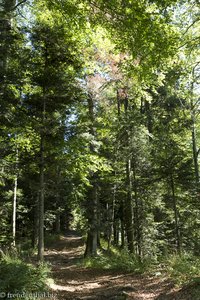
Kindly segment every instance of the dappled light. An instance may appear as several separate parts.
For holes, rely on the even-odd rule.
[[[30,300],[34,299],[77,300],[200,300],[200,86],[200,0],[0,0],[0,299]]]
[[[52,271],[54,282],[49,284],[50,289],[60,295],[58,299],[69,299],[113,299],[113,297],[129,297],[125,299],[136,299],[140,300],[144,299],[164,299],[164,294],[167,297],[172,296],[171,300],[177,298],[173,298],[179,290],[169,279],[163,277],[158,279],[154,276],[149,276],[137,275],[132,272],[127,272],[116,270],[105,270],[89,268],[85,268],[83,265],[84,260],[83,255],[84,250],[82,246],[82,241],[80,237],[63,236],[57,244],[52,244],[51,248],[54,249],[54,247],[61,250],[56,251],[48,249],[45,253],[46,259],[50,261],[52,266]],[[62,250],[66,248],[68,244],[68,251]],[[77,241],[79,245],[77,248]]]

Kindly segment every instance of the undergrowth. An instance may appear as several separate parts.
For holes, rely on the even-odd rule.
[[[9,299],[9,293],[13,294],[20,293],[20,294],[25,293],[22,299],[33,299],[28,296],[26,298],[26,293],[34,293],[45,292],[48,290],[47,285],[47,281],[50,270],[47,264],[41,264],[37,266],[32,265],[25,262],[15,254],[3,254],[0,260],[0,295],[5,299]],[[16,296],[15,299],[19,299]]]
[[[174,255],[170,256],[165,260],[164,264],[166,265],[166,269],[167,273],[172,280],[178,285],[188,284],[189,283],[196,282],[200,283],[200,257],[195,256],[190,254],[183,254],[181,255]]]
[[[158,260],[151,258],[145,258],[141,260],[138,256],[131,254],[130,255],[126,249],[123,250],[112,246],[109,251],[103,250],[98,252],[98,255],[95,257],[88,257],[83,260],[82,265],[87,268],[91,268],[109,270],[118,270],[137,273],[148,273],[152,275],[152,276],[170,278],[176,285],[181,286],[186,285],[190,283],[196,283],[200,284],[200,257],[195,256],[191,254],[171,255],[163,257]],[[103,244],[104,247],[104,241]]]
[[[148,269],[149,265],[149,261],[145,260],[141,261],[138,256],[132,255],[130,255],[126,249],[120,249],[116,247],[112,246],[109,250],[103,250],[99,251],[97,256],[93,257],[88,257],[83,260],[83,266],[87,268],[91,268],[109,270],[118,270],[126,272],[143,273]],[[101,243],[101,245],[103,244],[105,243]]]

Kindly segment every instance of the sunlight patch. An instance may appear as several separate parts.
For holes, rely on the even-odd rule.
[[[71,292],[80,291],[86,289],[93,289],[101,287],[101,285],[100,284],[95,282],[93,283],[89,282],[91,283],[84,283],[82,286],[82,283],[77,281],[76,283],[77,285],[73,287],[67,286],[63,286],[52,283],[49,284],[49,286],[52,290],[57,291],[66,291]],[[73,285],[75,283],[74,281]]]

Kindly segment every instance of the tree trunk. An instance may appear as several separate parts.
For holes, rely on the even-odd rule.
[[[195,175],[195,179],[198,190],[199,188],[199,168],[198,157],[198,153],[196,139],[196,134],[195,117],[193,110],[191,114],[192,116],[192,140],[193,156],[194,165]]]
[[[98,218],[97,211],[98,203],[97,192],[97,188],[96,183],[93,183],[93,187],[92,185],[90,192],[89,190],[88,198],[90,207],[88,209],[88,215],[89,227],[87,237],[86,248],[84,256],[92,256],[96,255],[97,251],[97,247],[98,229]]]
[[[180,230],[179,221],[177,205],[176,196],[175,194],[174,179],[172,174],[170,179],[171,181],[172,200],[173,202],[174,217],[175,225],[175,232],[176,248],[177,251],[180,255],[181,249],[181,245]]]
[[[125,241],[124,226],[124,222],[122,218],[120,219],[121,223],[121,248],[123,249],[125,246]]]
[[[33,215],[34,213],[33,227],[32,244],[32,246],[33,248],[38,247],[38,240],[39,234],[38,230],[39,228],[39,210],[40,194],[38,191],[37,196],[36,202],[33,208],[34,210]]]
[[[59,210],[56,214],[55,227],[56,233],[58,233],[59,234],[61,230],[60,216],[60,212]]]
[[[41,139],[40,154],[40,190],[39,209],[39,229],[38,248],[38,259],[39,261],[43,261],[44,251],[44,138],[42,135]]]
[[[128,159],[126,167],[127,186],[127,196],[126,201],[124,204],[124,216],[126,232],[127,237],[128,249],[130,253],[133,253],[134,251],[134,247],[133,228],[133,214],[132,195],[132,187],[131,168],[131,159]]]
[[[142,253],[142,228],[141,213],[141,207],[138,196],[137,186],[136,177],[136,172],[135,165],[133,162],[132,166],[133,172],[133,182],[134,182],[133,186],[134,194],[135,206],[134,210],[135,230],[136,250],[136,252],[141,259]]]
[[[119,90],[117,90],[117,103],[118,115],[119,118],[121,112],[120,105],[121,107],[120,103],[120,99]]]
[[[16,217],[17,209],[16,211],[17,203],[17,188],[18,180],[17,175],[15,175],[14,184],[14,188],[13,203],[13,217],[12,221],[13,227],[12,225],[13,229],[12,238],[13,242],[12,240],[12,244],[15,248],[16,244]]]
[[[8,57],[8,50],[10,43],[10,39],[9,39],[11,28],[11,23],[12,15],[11,13],[14,9],[16,4],[16,0],[3,0],[5,1],[1,1],[0,20],[0,41],[1,39],[0,48],[0,77],[1,87],[3,82],[4,84],[5,78],[7,61]]]
[[[114,186],[112,201],[111,212],[110,211],[108,212],[109,216],[108,221],[109,225],[108,232],[108,250],[109,250],[111,245],[114,229],[114,222],[115,210],[116,194],[116,183]],[[109,208],[108,209],[109,211]]]
[[[43,261],[44,257],[44,207],[45,187],[44,178],[45,166],[44,155],[45,151],[44,147],[45,143],[45,123],[46,105],[46,101],[47,100],[43,99],[43,107],[42,126],[41,132],[40,149],[40,189],[39,208],[39,227],[38,234],[39,232],[38,243],[38,259],[39,261]]]
[[[55,230],[58,235],[61,231],[61,219],[60,202],[60,171],[59,166],[57,166],[56,175],[57,173],[56,188],[56,213],[55,226]]]
[[[12,244],[15,248],[16,244],[16,224],[17,208],[17,194],[18,178],[18,149],[16,149],[16,155],[15,172],[14,184],[13,197],[13,210],[12,227]]]
[[[84,257],[93,256],[95,256],[97,252],[97,231],[95,230],[90,229],[87,234],[86,248],[85,250]]]
[[[191,84],[190,93],[191,91],[190,109],[191,113],[192,129],[192,142],[193,158],[195,175],[196,187],[197,193],[197,197],[198,201],[200,197],[200,191],[199,172],[199,165],[198,158],[199,150],[198,152],[197,147],[196,128],[196,122],[195,107],[197,103],[194,106],[193,96],[194,98],[194,85],[195,71],[195,67],[194,67],[192,72],[192,76],[193,80]]]
[[[114,243],[117,247],[119,244],[119,219],[116,219],[114,222]]]
[[[92,185],[91,189],[88,194],[89,205],[88,212],[89,213],[88,217],[89,227],[87,235],[87,239],[85,252],[84,255],[85,257],[90,256],[94,256],[97,254],[98,240],[98,231],[97,227],[98,225],[97,206],[98,201],[97,196],[97,189],[96,182],[93,182]]]
[[[99,222],[98,219],[98,204],[97,183],[97,174],[93,172],[91,172],[91,179],[90,179],[92,187],[89,189],[88,194],[89,206],[87,209],[88,219],[89,227],[87,235],[87,239],[85,252],[84,256],[92,256],[96,255],[97,251],[98,224]],[[92,95],[89,94],[87,99],[88,101],[88,109],[90,124],[90,133],[94,138],[95,136],[94,121],[95,120],[94,109],[94,105]],[[90,147],[90,152],[94,154],[95,150],[93,145],[91,142]]]

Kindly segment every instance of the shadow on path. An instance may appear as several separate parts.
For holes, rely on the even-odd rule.
[[[53,293],[57,294],[56,300],[62,299],[71,300],[79,300],[83,299],[87,300],[123,300],[127,299],[142,300],[195,300],[176,290],[175,290],[172,283],[169,280],[152,277],[138,275],[116,271],[106,270],[88,269],[81,267],[78,263],[83,259],[84,247],[84,243],[82,238],[75,232],[69,231],[66,236],[62,236],[60,240],[51,245],[45,252],[45,259],[51,263],[52,269],[52,276],[55,282],[49,285]]]

